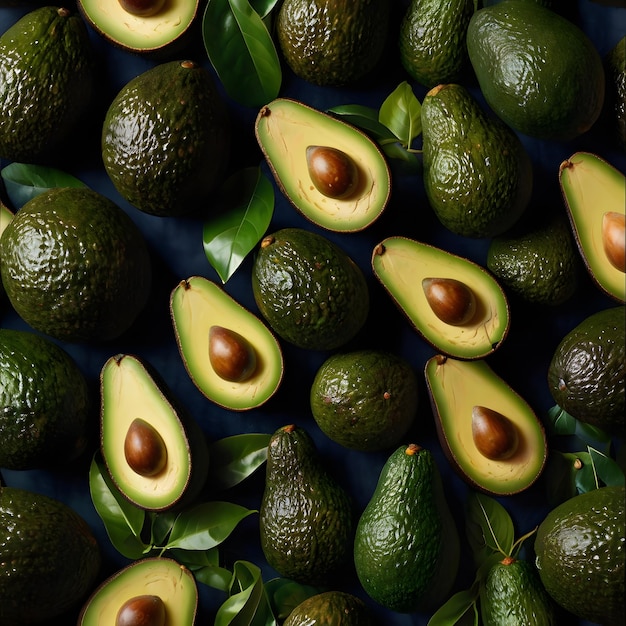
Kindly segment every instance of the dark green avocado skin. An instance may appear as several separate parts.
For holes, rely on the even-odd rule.
[[[68,142],[73,142],[73,133],[79,128],[94,101],[95,91],[95,58],[85,24],[77,13],[52,6],[43,6],[29,12],[0,36],[0,109],[12,115],[3,114],[0,130],[0,157],[7,160],[28,163],[53,162],[59,154],[66,155]]]

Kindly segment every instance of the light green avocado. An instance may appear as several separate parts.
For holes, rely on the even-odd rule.
[[[372,265],[374,273],[395,303],[418,333],[430,344],[441,352],[460,359],[478,359],[494,352],[506,338],[510,323],[508,302],[505,293],[492,275],[483,268],[467,259],[422,242],[399,236],[393,236],[385,239],[375,246],[372,256]],[[448,280],[458,281],[468,289],[475,304],[469,314],[469,318],[459,323],[448,322],[446,318],[440,317],[430,303],[422,283],[431,279],[443,279],[444,288]],[[447,311],[467,306],[465,301],[455,297],[456,292],[452,291],[442,297],[437,293],[431,295],[431,301],[444,304]]]
[[[605,93],[605,77],[602,59],[587,35],[570,20],[536,2],[522,2],[518,0],[505,0],[476,11],[471,18],[467,32],[467,44],[470,60],[485,100],[497,115],[515,130],[535,138],[557,140],[570,140],[589,130],[601,114]]]
[[[423,175],[425,190],[430,206],[441,223],[452,232],[465,237],[486,238],[502,234],[516,223],[528,206],[533,186],[533,172],[530,157],[517,135],[498,118],[487,113],[466,87],[458,84],[437,85],[427,93],[422,101],[421,112],[423,144]]]
[[[125,603],[146,596],[158,597],[163,605],[165,618],[164,624],[168,626],[194,626],[198,601],[197,585],[193,575],[188,569],[172,559],[165,557],[149,557],[134,562],[113,574],[98,586],[83,606],[78,621],[78,626],[111,626],[116,623],[118,613]],[[140,622],[123,622],[149,624],[145,619]],[[144,615],[143,611],[139,611],[139,616]],[[140,602],[134,607],[142,607]]]
[[[13,212],[0,200],[0,237],[7,226],[14,216]],[[5,293],[3,285],[0,278],[0,302],[4,297]],[[3,261],[2,260],[0,255],[0,268]],[[1,278],[1,269],[0,270],[0,276]]]
[[[179,283],[172,292],[170,298],[170,312],[181,357],[191,379],[203,394],[215,403],[228,409],[240,411],[258,407],[270,399],[278,389],[282,380],[284,368],[282,350],[276,338],[261,320],[237,302],[217,284],[199,276],[194,276]],[[252,348],[257,364],[246,378],[238,380],[224,378],[212,365],[210,355],[210,332],[213,327],[227,328],[244,338]]]
[[[100,434],[100,448],[108,471],[115,485],[126,498],[140,508],[155,511],[165,510],[192,500],[204,485],[208,471],[208,452],[205,438],[197,423],[182,407],[151,365],[144,360],[132,355],[118,354],[108,359],[101,370],[100,379],[101,401]]]
[[[121,49],[137,54],[155,56],[157,52],[160,59],[163,54],[173,55],[187,40],[187,36],[200,12],[201,0],[169,0],[160,3],[156,0],[152,4],[161,6],[156,11],[146,15],[129,12],[119,0],[78,0],[77,5],[86,22],[102,37]],[[130,0],[127,4],[132,5],[134,1]]]
[[[255,130],[257,141],[282,192],[298,211],[312,222],[329,230],[347,232],[363,230],[379,218],[386,207],[391,194],[391,177],[387,161],[376,143],[357,128],[321,111],[294,100],[281,98],[273,101],[261,109],[256,119]],[[339,150],[353,161],[356,171],[356,178],[348,195],[333,197],[322,191],[312,181],[307,151],[310,146],[327,147]]]
[[[361,599],[350,593],[342,591],[331,590],[316,594],[308,598],[295,607],[284,622],[282,626],[374,626],[374,619],[369,609]]]
[[[626,233],[625,229],[626,215],[626,178],[623,173],[602,158],[592,153],[577,152],[560,164],[558,174],[564,202],[578,248],[589,274],[600,289],[610,297],[622,303],[626,302],[626,270],[625,259]]]
[[[462,478],[472,487],[493,495],[508,495],[520,492],[531,486],[543,471],[547,454],[547,441],[543,426],[529,404],[504,381],[484,360],[460,361],[437,354],[428,360],[425,367],[425,377],[441,446],[451,464]]]

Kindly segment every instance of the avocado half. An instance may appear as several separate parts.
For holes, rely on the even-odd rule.
[[[425,378],[441,447],[452,466],[469,485],[488,494],[504,496],[520,492],[531,486],[541,474],[547,458],[547,440],[543,426],[528,403],[509,386],[484,360],[465,361],[453,359],[442,355],[436,355],[428,360],[425,367]],[[476,445],[472,429],[474,407],[483,407],[504,417],[513,427],[516,443],[506,458],[493,458],[485,456]],[[488,433],[482,436],[484,441],[494,433]]]
[[[146,510],[158,511],[169,509],[193,498],[205,483],[208,471],[208,452],[205,438],[197,423],[176,401],[156,371],[145,361],[133,355],[119,354],[108,359],[102,368],[100,376],[101,398],[101,452],[112,480],[123,495],[134,504]]]
[[[258,407],[270,399],[278,389],[282,380],[284,368],[282,350],[275,336],[261,320],[231,297],[227,292],[214,282],[199,276],[194,276],[180,282],[173,290],[170,297],[170,311],[180,355],[191,380],[205,396],[220,406],[233,410],[242,411]],[[215,371],[210,358],[210,331],[212,327],[226,328],[244,338],[251,347],[256,357],[256,365],[250,376],[240,381],[226,380]]]
[[[145,596],[156,596],[162,601],[165,611],[165,623],[169,626],[193,626],[197,610],[198,598],[197,584],[192,573],[185,567],[174,560],[166,557],[148,557],[134,562],[113,574],[98,586],[82,607],[78,621],[78,626],[109,626],[120,623],[116,619],[119,611],[127,601]],[[154,623],[145,621],[135,623]]]
[[[559,180],[569,219],[577,245],[585,265],[590,275],[599,288],[608,296],[622,303],[626,302],[626,276],[624,268],[625,225],[626,203],[626,176],[608,162],[595,154],[584,152],[577,152],[559,165]]]
[[[371,225],[383,212],[389,200],[391,191],[391,175],[386,159],[376,143],[364,133],[355,127],[330,115],[295,100],[279,98],[262,107],[258,114],[255,125],[256,138],[280,189],[296,209],[306,218],[321,227],[338,232],[353,232],[362,230]],[[356,179],[348,194],[338,198],[326,195],[315,186],[310,174],[306,151],[310,147],[333,148],[348,156],[356,167]]]
[[[394,236],[385,239],[375,246],[371,261],[374,274],[415,329],[425,340],[439,351],[455,358],[469,360],[482,358],[492,353],[501,345],[508,333],[510,322],[508,301],[504,291],[492,275],[480,266],[469,260],[428,244],[400,236]],[[440,318],[430,304],[422,285],[423,279],[454,279],[461,282],[473,293],[475,301],[474,313],[467,322],[460,324],[451,324]]]
[[[193,24],[200,13],[201,0],[166,0],[157,12],[151,15],[136,15],[126,10],[118,0],[77,0],[77,7],[87,23],[103,38],[121,49],[137,54],[146,55],[156,55],[171,51],[182,46]]]

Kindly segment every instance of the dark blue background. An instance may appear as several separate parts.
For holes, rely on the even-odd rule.
[[[283,343],[285,373],[282,386],[276,396],[260,409],[239,413],[223,410],[206,399],[191,382],[181,362],[169,317],[168,300],[171,289],[182,279],[197,274],[221,282],[204,255],[201,230],[206,213],[178,219],[152,217],[142,213],[121,199],[102,168],[98,147],[98,134],[107,105],[126,82],[156,63],[117,49],[92,32],[101,72],[101,110],[94,111],[92,130],[87,128],[80,149],[71,152],[62,167],[122,206],[141,228],[151,248],[155,265],[155,282],[151,302],[133,328],[120,339],[105,345],[62,344],[80,365],[97,394],[98,376],[104,361],[116,353],[134,353],[149,361],[198,421],[210,440],[245,432],[270,432],[293,421],[309,430],[335,475],[353,496],[358,511],[362,509],[370,497],[388,453],[362,453],[346,450],[321,434],[310,414],[308,392],[315,372],[329,354],[303,351]],[[393,168],[393,197],[383,217],[372,227],[360,233],[338,234],[322,230],[303,219],[277,190],[275,212],[270,231],[289,225],[318,231],[339,244],[362,267],[371,288],[372,308],[366,327],[345,349],[365,347],[390,349],[404,356],[414,367],[421,382],[421,403],[410,438],[434,452],[462,538],[465,532],[463,510],[469,487],[451,470],[440,449],[423,378],[424,364],[436,352],[416,335],[376,281],[369,266],[372,248],[386,236],[403,235],[436,245],[484,265],[489,241],[463,238],[446,231],[433,216],[425,197],[420,176]],[[494,370],[531,404],[542,419],[553,405],[546,383],[547,365],[560,338],[592,312],[614,305],[583,272],[579,289],[571,300],[557,308],[533,307],[511,297],[511,329],[503,346],[487,360]],[[564,211],[557,178],[559,164],[578,150],[595,152],[626,172],[626,154],[615,146],[613,130],[602,120],[590,132],[568,143],[542,141],[520,136],[534,162],[534,192],[525,220],[547,211]],[[339,105],[360,103],[378,108],[387,95],[407,76],[400,66],[395,45],[397,24],[408,2],[394,1],[389,47],[380,68],[357,85],[342,89],[311,86],[285,71],[281,95],[291,97],[323,110]],[[127,563],[111,546],[88,494],[88,465],[95,443],[87,456],[69,468],[47,471],[1,471],[6,484],[52,495],[77,510],[93,528],[105,553],[105,576]],[[587,0],[556,3],[558,10],[581,26],[604,56],[626,32],[626,9],[603,6]],[[252,128],[258,111],[229,102],[235,134],[229,172],[263,162]],[[526,492],[500,500],[513,517],[518,537],[537,526],[550,508],[544,481],[540,480]],[[248,559],[262,567],[266,581],[276,575],[264,562],[259,546],[255,515],[241,525],[222,550],[226,560]],[[250,258],[223,287],[245,307],[257,313],[250,286]],[[391,626],[426,625],[429,615],[403,615],[386,612],[367,599],[353,579],[346,582],[346,588],[364,597],[380,618],[380,623]],[[224,497],[254,508],[259,507],[264,475],[261,471]],[[202,586],[199,624],[212,623],[212,617],[224,596]],[[468,588],[475,573],[465,540],[461,568],[454,591]],[[0,33],[33,5],[0,9]],[[199,35],[184,55],[209,65]],[[2,311],[2,327],[28,329],[12,310]],[[471,74],[463,82],[482,101]],[[49,624],[71,624],[75,618],[73,613]],[[413,83],[416,96],[421,100],[427,90]],[[558,448],[577,444],[560,440],[550,441]]]

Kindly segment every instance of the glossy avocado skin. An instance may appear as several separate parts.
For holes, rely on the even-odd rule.
[[[73,141],[73,132],[78,129],[94,99],[95,91],[94,54],[85,24],[77,13],[53,6],[45,6],[31,10],[0,36],[0,110],[11,111],[11,115],[5,115],[0,126],[0,157],[7,160],[28,163],[57,162],[60,154],[67,155],[67,143]],[[37,108],[31,105],[37,101]]]
[[[334,477],[326,470],[310,435],[302,427],[288,425],[277,429],[269,441],[264,492],[259,510],[259,526],[261,545],[268,564],[285,577],[307,584],[328,584],[330,580],[345,568],[348,562],[353,538],[353,514],[351,501],[347,493]]]
[[[15,626],[44,622],[61,614],[78,604],[89,591],[95,582],[100,570],[101,556],[97,542],[85,520],[65,504],[47,496],[21,489],[0,486],[0,623]]]
[[[626,34],[620,40],[607,54],[604,60],[605,65],[606,83],[606,97],[605,102],[608,114],[613,121],[613,124],[616,131],[616,138],[619,145],[626,150]]]
[[[335,590],[330,590],[311,596],[295,607],[284,622],[282,626],[374,626],[373,618],[369,609],[361,599],[349,593]]]
[[[402,445],[390,455],[382,470],[375,491],[357,523],[354,545],[354,559],[357,575],[366,593],[374,600],[390,610],[406,613],[439,606],[445,599],[454,582],[459,564],[459,535],[445,498],[438,469],[430,451],[413,445]]]

